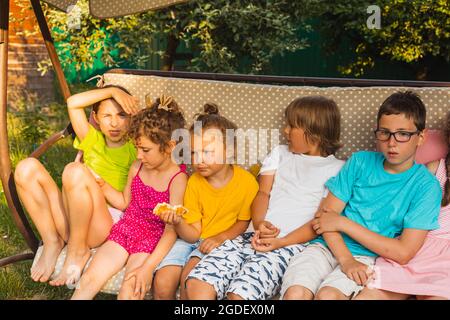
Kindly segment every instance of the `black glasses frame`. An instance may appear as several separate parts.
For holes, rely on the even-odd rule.
[[[385,142],[390,140],[391,136],[394,136],[394,139],[398,142],[402,143],[405,142],[409,142],[412,136],[421,132],[420,130],[417,130],[413,132],[405,131],[399,130],[401,131],[392,132],[387,130],[381,129],[378,129],[374,130],[375,137],[377,140]],[[377,135],[378,132],[384,132],[389,134],[388,138],[386,139],[379,139]],[[399,140],[397,135],[401,133],[402,134],[407,134],[408,138],[407,140]]]

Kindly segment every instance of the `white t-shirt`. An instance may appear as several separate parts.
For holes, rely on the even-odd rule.
[[[328,194],[324,183],[331,177],[336,176],[345,162],[341,160],[336,159],[334,155],[326,157],[297,154],[290,152],[287,145],[280,145],[273,149],[271,153],[264,159],[259,175],[268,174],[275,174],[274,181],[270,195],[269,205],[265,219],[280,229],[280,237],[284,236],[313,219],[315,213],[321,201]]]

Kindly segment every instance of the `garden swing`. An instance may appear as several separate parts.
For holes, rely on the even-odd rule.
[[[266,147],[256,151],[248,148],[244,165],[248,168],[270,149],[280,136],[272,136],[282,125],[282,112],[286,105],[296,97],[318,94],[333,98],[340,107],[342,118],[341,127],[343,147],[336,156],[346,160],[353,152],[360,150],[373,150],[375,146],[372,136],[377,110],[382,101],[395,91],[407,89],[419,93],[428,109],[427,127],[431,129],[440,128],[445,115],[450,109],[450,82],[382,80],[300,77],[243,75],[239,74],[218,74],[169,71],[113,69],[103,75],[104,84],[122,85],[141,101],[145,101],[145,95],[158,96],[162,92],[172,95],[184,110],[186,119],[191,119],[204,103],[212,101],[219,105],[224,115],[235,121],[237,125],[245,131],[249,139],[256,137],[258,147],[267,142]],[[0,61],[1,65],[0,82],[0,162],[1,178],[8,204],[15,223],[32,252],[0,259],[0,267],[16,262],[34,258],[38,251],[39,241],[33,232],[20,204],[13,179],[6,128],[6,109],[8,33],[8,14],[9,0],[1,0],[0,28]],[[100,1],[90,0],[91,13],[99,17],[119,16],[170,5],[184,1],[166,0],[145,0],[126,2],[126,9],[119,5],[122,1]],[[61,68],[39,0],[31,0],[33,7],[62,91],[65,99],[71,95]],[[438,159],[447,153],[438,130],[430,130],[429,138],[418,154],[417,161],[422,163]],[[70,124],[63,130],[53,135],[30,155],[37,158],[59,140],[73,133]],[[115,280],[108,283],[104,292],[117,293],[117,286],[121,276],[115,275]],[[77,0],[48,0],[47,2],[63,9]],[[62,265],[64,257],[60,256],[56,269]],[[112,11],[116,2],[118,11]],[[104,8],[100,5],[108,3]]]
[[[0,267],[16,262],[34,258],[39,245],[39,241],[30,226],[19,200],[15,187],[11,165],[7,132],[7,117],[8,45],[8,37],[10,4],[10,0],[0,0],[0,7],[0,98],[0,171],[4,193],[15,224],[24,238],[31,252],[0,259]],[[179,3],[185,2],[188,0],[142,0],[127,2],[116,0],[95,0],[90,2],[90,12],[94,17],[105,18],[117,17],[167,7]],[[65,100],[71,95],[68,85],[61,67],[47,23],[39,0],[30,0],[36,18],[58,81],[62,94]],[[38,158],[59,140],[73,134],[72,128],[70,124],[64,129],[54,134],[33,152],[30,156]],[[65,11],[76,4],[78,0],[48,0],[47,3],[58,9]]]

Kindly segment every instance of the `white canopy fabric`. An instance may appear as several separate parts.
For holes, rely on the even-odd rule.
[[[110,18],[123,16],[142,12],[150,10],[154,10],[164,8],[172,5],[190,1],[188,0],[89,0],[90,14],[98,18]],[[78,0],[41,0],[46,2],[63,11],[67,12],[68,8],[76,4]]]

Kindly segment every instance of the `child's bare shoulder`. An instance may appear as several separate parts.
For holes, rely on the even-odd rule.
[[[173,183],[178,184],[182,183],[185,184],[186,184],[189,178],[187,174],[182,172],[179,172],[173,179]]]
[[[440,161],[438,160],[430,162],[426,165],[428,169],[428,170],[434,174],[435,174],[438,168]]]
[[[139,160],[135,160],[130,167],[129,173],[133,175],[133,176],[136,175],[141,165],[141,161]]]

